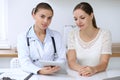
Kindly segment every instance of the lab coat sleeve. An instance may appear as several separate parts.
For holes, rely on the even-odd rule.
[[[56,32],[55,31],[54,35],[56,47],[58,57],[56,61],[61,61],[66,62],[66,50],[65,45],[63,41],[63,39],[60,33]]]
[[[29,49],[27,45],[27,40],[26,42],[27,38],[26,40],[26,34],[22,34],[18,36],[17,40],[17,44],[18,56],[22,70],[24,70],[24,71],[32,73],[37,74],[37,71],[41,69],[41,68],[38,67],[33,64],[30,58],[30,56]]]

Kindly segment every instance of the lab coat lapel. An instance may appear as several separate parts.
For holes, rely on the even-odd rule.
[[[35,41],[35,43],[36,49],[41,58],[42,58],[45,53],[43,44],[38,41]]]

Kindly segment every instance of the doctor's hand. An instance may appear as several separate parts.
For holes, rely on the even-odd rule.
[[[58,66],[51,66],[53,67],[49,66],[47,66],[45,67],[38,71],[40,72],[37,73],[42,74],[53,74],[53,73],[58,71],[59,69],[60,71],[60,67]]]

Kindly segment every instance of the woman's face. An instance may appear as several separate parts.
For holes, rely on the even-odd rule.
[[[44,30],[48,28],[48,27],[51,22],[53,14],[51,10],[43,9],[39,9],[34,15],[33,13],[33,17],[35,21],[35,25],[36,27]]]
[[[87,28],[92,25],[92,22],[93,14],[89,15],[84,11],[80,9],[76,9],[73,13],[75,22],[80,29],[81,30],[83,30]]]

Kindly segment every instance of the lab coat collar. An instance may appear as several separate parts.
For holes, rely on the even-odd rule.
[[[34,27],[33,25],[30,30],[28,30],[27,34],[28,32],[27,36],[30,40],[31,41],[35,40],[39,40],[36,34],[35,35]],[[44,42],[46,42],[46,40],[48,40],[51,35],[51,32],[49,28],[46,29],[46,34]]]
[[[38,39],[34,31],[34,26],[32,26],[32,28],[31,26],[27,32],[27,36],[31,42],[32,39],[33,40],[37,40]]]

